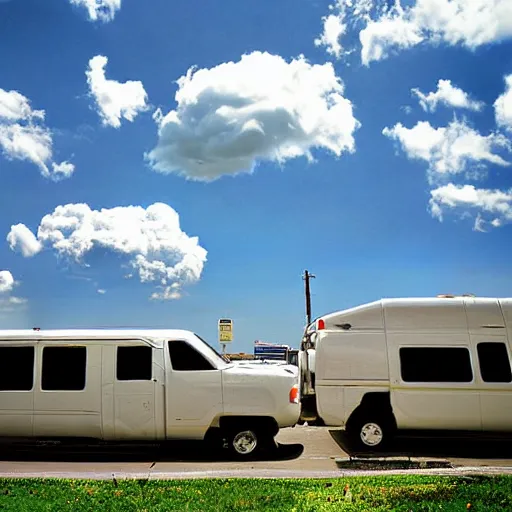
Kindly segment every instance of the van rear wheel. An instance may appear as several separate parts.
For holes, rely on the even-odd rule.
[[[361,415],[351,420],[347,426],[347,434],[350,442],[357,451],[379,451],[388,446],[393,436],[393,420],[384,416],[374,416],[370,414],[366,415]]]
[[[241,427],[229,429],[226,434],[227,447],[231,455],[239,459],[251,459],[262,455],[271,451],[271,449],[277,447],[273,437],[265,433],[262,429],[246,426],[239,426]]]

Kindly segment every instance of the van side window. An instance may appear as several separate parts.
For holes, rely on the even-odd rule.
[[[403,382],[471,382],[473,379],[473,373],[471,363],[469,349],[462,347],[404,347],[400,349],[401,374]]]
[[[477,343],[477,349],[480,366],[480,372],[484,382],[499,383],[508,383],[512,381],[512,375],[508,352],[505,343],[497,342],[491,342],[487,343]]]
[[[0,347],[0,391],[29,391],[33,389],[34,371],[34,356],[35,350],[33,346],[13,347],[4,347]]]
[[[177,371],[192,371],[215,370],[215,367],[201,354],[194,349],[194,348],[184,341],[180,340],[169,341],[168,344],[172,368]]]
[[[75,346],[71,347],[67,346],[63,347],[51,346],[43,347],[42,370],[42,382],[41,387],[43,390],[58,391],[79,391],[85,389],[86,377],[86,373],[87,351],[86,347]]]
[[[117,380],[123,381],[134,380],[151,380],[152,376],[152,348],[148,346],[119,346],[117,349],[117,367],[116,372],[117,376]]]

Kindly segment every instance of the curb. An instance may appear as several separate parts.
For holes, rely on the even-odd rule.
[[[356,469],[332,471],[286,470],[288,469],[277,470],[257,469],[251,468],[246,470],[194,471],[151,471],[118,472],[114,473],[105,471],[86,471],[82,472],[76,471],[69,472],[52,471],[30,472],[17,471],[13,472],[0,472],[0,478],[19,479],[23,478],[28,479],[32,478],[45,479],[77,479],[110,480],[114,478],[120,480],[131,480],[135,479],[152,480],[218,479],[333,479],[352,477],[378,476],[391,475],[397,476],[420,475],[466,477],[475,476],[489,476],[512,475],[512,467],[473,467],[469,467],[415,469],[365,470]]]

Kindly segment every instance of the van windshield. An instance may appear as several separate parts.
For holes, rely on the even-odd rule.
[[[207,347],[212,353],[212,357],[215,359],[220,359],[220,364],[222,365],[223,364],[230,363],[230,361],[227,357],[223,356],[216,350],[207,342],[198,335],[198,334],[194,333],[195,336]]]

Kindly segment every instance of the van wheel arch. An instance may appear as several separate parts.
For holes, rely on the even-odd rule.
[[[258,417],[242,416],[240,417],[226,417],[220,418],[220,429],[225,446],[232,455],[239,459],[250,459],[255,456],[271,451],[277,447],[274,437],[279,432],[279,427],[274,418],[268,417]]]
[[[389,444],[393,437],[397,429],[396,419],[393,413],[389,392],[374,392],[365,394],[359,406],[351,414],[346,424],[346,432],[351,443],[359,450],[365,451],[374,450],[380,450]],[[372,438],[368,440],[368,435]]]
[[[262,429],[268,433],[273,437],[275,437],[279,431],[279,427],[276,420],[271,417],[247,416],[224,416],[219,419],[219,427],[223,430],[237,426],[241,424],[247,425],[251,425],[255,428]]]

